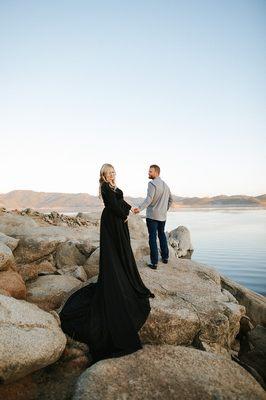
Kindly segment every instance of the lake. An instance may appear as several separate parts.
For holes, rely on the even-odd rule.
[[[231,209],[188,209],[175,212],[169,212],[167,218],[166,230],[170,231],[180,225],[186,226],[190,230],[192,244],[194,248],[192,260],[212,266],[224,275],[262,295],[266,296],[266,211],[265,209],[229,208]]]

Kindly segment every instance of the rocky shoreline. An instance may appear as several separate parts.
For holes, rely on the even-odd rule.
[[[73,291],[97,278],[99,255],[99,223],[100,213],[80,213],[75,217],[57,213],[44,214],[30,209],[10,211],[2,208],[0,212],[0,380],[0,398],[21,400],[58,399],[174,399],[178,398],[195,399],[266,399],[265,349],[266,301],[264,297],[219,274],[217,270],[209,266],[197,263],[188,258],[193,249],[187,227],[179,227],[168,234],[170,249],[170,262],[166,265],[160,263],[157,271],[145,267],[149,252],[146,228],[140,216],[131,216],[129,222],[132,246],[142,279],[155,295],[151,302],[151,314],[140,332],[143,349],[124,357],[100,361],[92,366],[88,347],[65,336],[61,329],[57,312],[62,304]]]

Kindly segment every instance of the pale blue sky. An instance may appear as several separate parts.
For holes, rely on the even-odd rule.
[[[99,169],[104,162],[113,163],[117,171],[117,182],[126,194],[142,195],[146,193],[148,166],[152,163],[160,164],[163,177],[175,194],[183,196],[198,196],[222,194],[246,194],[255,195],[266,193],[266,120],[265,116],[266,94],[266,0],[180,1],[176,0],[128,1],[24,1],[0,0],[0,165],[1,169],[0,192],[4,193],[16,189],[29,189],[38,191],[81,192],[96,194]]]

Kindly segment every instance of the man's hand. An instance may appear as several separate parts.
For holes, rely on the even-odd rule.
[[[137,207],[133,209],[134,214],[138,214],[140,211],[141,210]]]

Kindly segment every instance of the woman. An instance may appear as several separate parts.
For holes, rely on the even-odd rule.
[[[98,279],[96,283],[91,283],[75,291],[69,297],[61,307],[59,312],[62,330],[75,339],[87,343],[94,362],[105,358],[116,357],[128,354],[142,348],[138,332],[148,317],[150,310],[149,297],[155,297],[144,284],[138,271],[130,243],[130,238],[128,226],[128,214],[132,208],[123,198],[123,191],[116,187],[115,178],[116,173],[112,165],[104,164],[100,171],[100,186],[99,193],[103,200],[105,207],[101,215],[100,232],[100,254]]]

